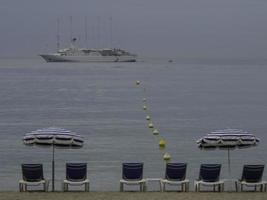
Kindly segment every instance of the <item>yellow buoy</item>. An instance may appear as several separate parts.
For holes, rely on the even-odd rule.
[[[150,120],[151,119],[149,115],[147,115],[146,118],[146,120]]]
[[[159,144],[160,149],[161,148],[165,148],[166,144],[166,141],[164,139],[160,139]]]
[[[153,123],[149,123],[148,126],[150,128],[154,128],[154,127]]]
[[[166,153],[163,155],[163,159],[166,161],[169,161],[171,158],[170,154]]]
[[[159,135],[159,131],[156,129],[154,129],[152,133],[154,134],[152,135]]]
[[[140,85],[140,81],[137,80],[136,83],[136,85]]]

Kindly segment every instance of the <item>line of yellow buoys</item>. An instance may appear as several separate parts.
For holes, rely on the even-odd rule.
[[[146,116],[145,118],[147,122],[147,126],[151,131],[152,133],[155,137],[157,139],[160,151],[163,153],[163,160],[167,162],[171,160],[171,156],[170,155],[166,150],[166,141],[162,136],[157,128],[156,129],[151,118],[150,111],[147,103],[146,94],[146,90],[144,86],[143,85],[143,90],[145,98],[144,96],[143,101],[143,109],[146,114]],[[141,82],[137,80],[136,83],[137,86],[141,87]]]

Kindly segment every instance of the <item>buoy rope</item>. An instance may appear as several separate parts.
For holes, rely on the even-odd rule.
[[[154,137],[158,142],[160,152],[162,152],[162,154],[163,160],[167,162],[170,161],[171,157],[169,153],[166,150],[166,141],[162,136],[162,135],[156,127],[155,129],[155,126],[153,122],[151,117],[151,113],[149,108],[147,98],[146,89],[142,83],[141,85],[141,82],[137,80],[136,83],[137,86],[142,88],[143,94],[143,108],[142,106],[144,113],[145,111],[146,116],[145,118],[147,122],[147,126],[153,135]]]

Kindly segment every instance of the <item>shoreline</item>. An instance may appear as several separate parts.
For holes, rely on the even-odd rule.
[[[253,192],[224,192],[220,193],[216,192],[164,192],[107,192],[0,192],[0,200],[86,200],[90,199],[97,200],[122,200],[126,199],[129,200],[162,200],[162,199],[167,200],[177,199],[190,200],[233,200],[231,199],[240,200],[249,200],[251,199],[256,200],[260,200],[267,199],[267,193]]]

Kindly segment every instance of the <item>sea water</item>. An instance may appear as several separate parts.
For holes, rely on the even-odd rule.
[[[18,181],[21,177],[21,163],[43,163],[45,178],[51,179],[52,148],[29,147],[25,146],[22,141],[23,135],[36,129],[53,126],[67,128],[83,136],[85,140],[84,147],[80,149],[55,149],[56,189],[61,190],[61,180],[65,178],[65,162],[88,162],[88,177],[91,183],[91,191],[118,191],[121,174],[121,163],[126,162],[144,162],[144,177],[159,178],[164,176],[165,164],[162,157],[166,151],[170,154],[173,162],[184,162],[188,163],[187,177],[191,180],[191,190],[193,180],[198,177],[200,163],[222,163],[222,169],[221,178],[240,178],[243,164],[256,163],[267,164],[266,148],[267,140],[266,134],[267,130],[267,64],[261,64],[193,63],[181,63],[177,62],[169,63],[165,60],[157,61],[152,60],[133,63],[46,63],[37,58],[31,59],[0,59],[0,190],[18,190]],[[197,147],[196,140],[211,131],[224,128],[238,128],[251,132],[261,139],[260,144],[256,147],[245,149],[235,149],[230,152],[231,168],[229,173],[227,162],[227,151],[223,150],[204,151]],[[154,125],[160,132],[160,136],[154,136],[148,126],[146,115],[150,115]],[[160,150],[158,144],[161,138],[166,139],[166,146],[165,150]],[[140,85],[136,85],[136,80],[140,80]],[[144,103],[148,109],[143,111]],[[263,177],[267,180],[267,172]],[[142,102],[145,97],[147,102]]]

